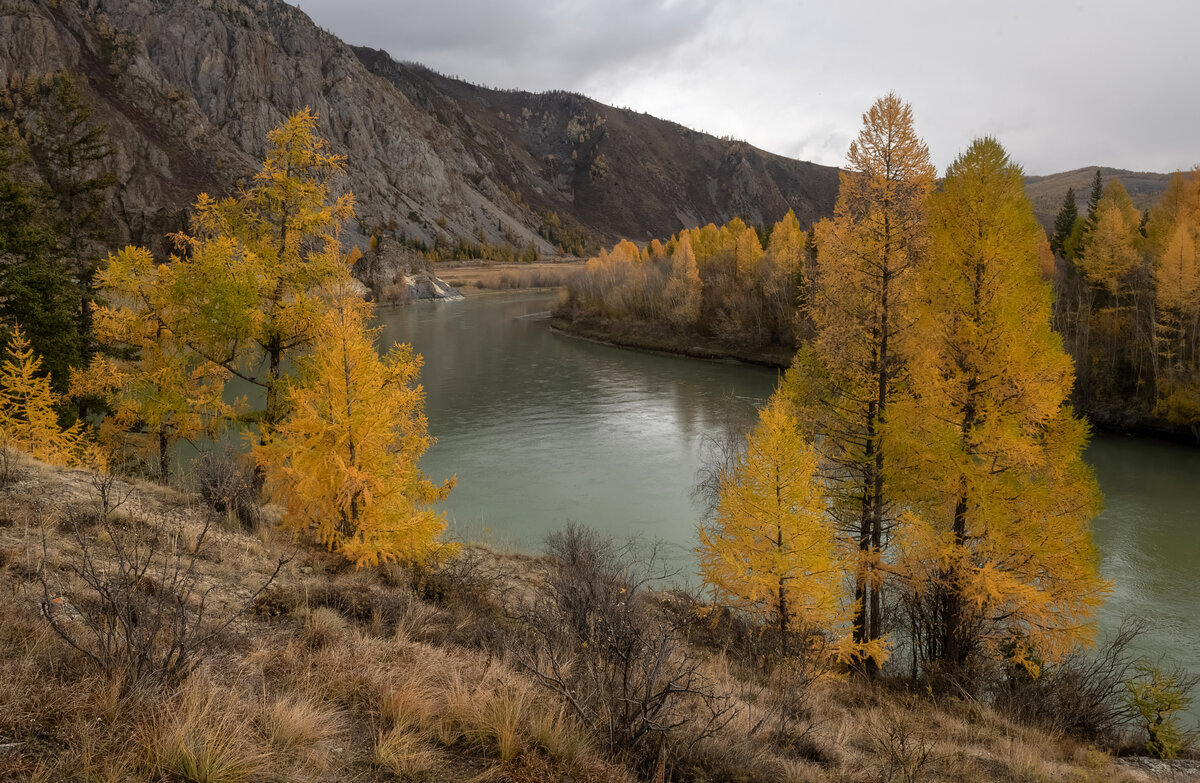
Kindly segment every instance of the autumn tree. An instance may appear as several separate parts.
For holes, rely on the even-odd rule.
[[[4,449],[15,448],[45,462],[63,465],[98,465],[103,461],[90,438],[90,432],[82,422],[77,421],[65,429],[59,425],[58,410],[64,400],[55,392],[38,356],[34,352],[20,328],[13,327],[7,348],[8,357],[0,365],[0,438]]]
[[[891,406],[906,372],[907,361],[896,344],[909,322],[904,312],[910,276],[924,255],[926,243],[926,200],[935,180],[927,146],[915,133],[911,108],[893,93],[877,100],[863,116],[863,129],[850,147],[847,167],[840,175],[840,188],[834,218],[817,226],[819,286],[810,309],[817,332],[809,352],[825,385],[823,393],[800,393],[797,397],[813,401],[815,409],[804,413],[816,422],[819,447],[824,458],[832,508],[842,532],[855,551],[855,641],[875,647],[884,635],[884,589],[888,543],[900,497],[894,484],[897,474],[887,428]],[[807,371],[794,374],[804,383],[817,376]],[[879,660],[868,657],[863,666],[874,672]]]
[[[699,319],[702,293],[702,283],[689,236],[685,233],[677,242],[671,257],[671,276],[665,290],[668,310],[668,319],[679,328],[691,327]]]
[[[170,478],[172,448],[181,439],[191,439],[201,435],[215,436],[235,410],[221,398],[230,372],[194,353],[156,317],[151,304],[157,302],[159,281],[171,275],[170,268],[156,265],[148,250],[129,246],[110,257],[100,278],[110,294],[110,301],[94,310],[95,337],[105,351],[94,357],[86,369],[72,376],[72,396],[94,395],[105,399],[111,415],[105,420],[106,432],[137,435],[142,453],[155,459],[160,481]]]
[[[1090,406],[1139,396],[1139,387],[1153,375],[1150,368],[1152,323],[1149,311],[1152,302],[1142,295],[1147,286],[1139,284],[1139,277],[1148,280],[1142,252],[1141,215],[1118,180],[1111,180],[1097,203],[1092,227],[1088,234],[1078,262],[1086,283],[1079,309],[1077,351],[1081,377],[1081,396]]]
[[[907,525],[901,567],[908,569],[919,650],[925,661],[959,672],[973,653],[1003,653],[1033,669],[1037,660],[1053,660],[1090,635],[1089,621],[1104,592],[1089,524],[1101,505],[1098,487],[1082,456],[1088,429],[1067,405],[1073,381],[1072,365],[1050,323],[1051,292],[1039,273],[1039,254],[1044,235],[1024,194],[1022,173],[995,139],[982,138],[954,161],[930,203],[930,260],[913,276],[913,328],[902,337],[909,359],[909,393],[897,402],[891,424],[898,447],[910,451],[911,482],[909,511],[920,517]]]
[[[800,436],[794,411],[785,397],[777,394],[760,412],[758,425],[748,437],[746,449],[729,470],[719,477],[719,498],[712,522],[700,526],[698,551],[702,578],[721,600],[779,629],[783,655],[788,655],[788,638],[796,632],[832,630],[839,624],[841,569],[836,557],[836,535],[826,518],[816,450]]]
[[[760,268],[761,281],[759,286],[763,300],[763,315],[772,341],[781,344],[790,344],[796,339],[798,310],[805,306],[807,286],[803,267],[806,237],[793,211],[789,211],[772,229]]]
[[[1198,354],[1200,327],[1200,167],[1185,179],[1181,173],[1174,176],[1163,196],[1151,211],[1147,223],[1147,242],[1154,260],[1156,377],[1156,411],[1176,424],[1194,425],[1200,418],[1200,360]]]
[[[163,329],[164,334],[208,362],[263,389],[266,405],[253,416],[264,442],[287,414],[285,360],[307,349],[317,335],[323,312],[328,308],[328,290],[348,280],[355,255],[343,252],[339,228],[353,213],[353,196],[331,197],[331,181],[342,172],[345,159],[329,151],[328,143],[317,135],[317,115],[307,110],[292,115],[268,135],[269,148],[261,170],[238,196],[217,201],[202,193],[195,204],[192,232],[175,236],[181,254],[172,263],[155,269],[153,286],[143,286],[141,272],[130,268],[135,256],[113,256],[101,277],[106,294],[119,301],[140,300],[139,307]]]
[[[447,496],[454,479],[439,487],[431,483],[419,469],[418,460],[431,443],[423,413],[423,392],[416,380],[421,361],[408,345],[395,346],[381,359],[374,342],[379,330],[367,327],[369,305],[345,290],[335,304],[319,319],[312,351],[299,360],[299,376],[287,391],[287,407],[292,411],[269,442],[256,448],[255,457],[265,474],[267,492],[287,509],[284,525],[298,533],[310,534],[360,567],[396,559],[424,562],[444,548],[438,541],[446,523],[431,505]]]

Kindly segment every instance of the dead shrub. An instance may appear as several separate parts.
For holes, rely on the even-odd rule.
[[[605,741],[611,754],[623,757],[646,770],[661,768],[672,753],[686,754],[688,748],[719,730],[732,716],[728,698],[702,673],[699,660],[682,638],[669,612],[662,611],[650,594],[650,585],[667,576],[655,547],[637,541],[619,547],[587,528],[571,525],[546,540],[550,566],[545,588],[522,609],[529,636],[525,644],[513,646],[514,660],[567,702],[574,715]],[[684,736],[687,727],[685,747],[672,745],[673,740]]]
[[[259,503],[259,483],[252,466],[227,446],[224,450],[207,451],[192,463],[192,474],[199,494],[207,506],[227,520],[232,528],[254,530],[263,520]]]
[[[42,559],[37,574],[42,590],[41,613],[57,635],[91,662],[105,677],[131,683],[146,678],[176,682],[188,673],[213,640],[239,618],[274,581],[288,558],[280,557],[273,572],[241,603],[214,617],[208,599],[219,583],[204,585],[199,567],[209,538],[209,523],[206,519],[199,531],[189,535],[181,519],[160,514],[149,519],[138,516],[117,516],[113,510],[128,498],[107,475],[97,474],[94,483],[101,502],[98,517],[67,508],[64,524],[74,545],[60,554],[66,565],[57,572],[48,567],[47,530],[42,529]]]
[[[996,689],[993,702],[999,711],[1017,721],[1050,730],[1061,730],[1076,738],[1111,745],[1119,743],[1121,735],[1134,716],[1125,700],[1125,683],[1131,676],[1137,661],[1131,647],[1144,628],[1143,621],[1126,618],[1112,639],[1092,653],[1077,650],[1058,663],[1044,667],[1038,677],[1033,677],[1022,667],[1012,667]]]

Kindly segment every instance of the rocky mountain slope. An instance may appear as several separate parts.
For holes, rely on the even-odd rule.
[[[804,223],[831,212],[838,186],[836,169],[775,156],[741,142],[721,140],[649,116],[612,108],[576,95],[491,91],[443,77],[417,66],[399,64],[383,53],[353,48],[318,27],[298,9],[280,0],[0,0],[0,83],[64,68],[83,76],[87,94],[114,142],[119,183],[110,211],[116,241],[161,246],[164,232],[179,229],[197,192],[229,193],[264,153],[266,133],[290,113],[308,106],[319,112],[323,132],[348,159],[345,187],[358,197],[358,222],[351,238],[365,246],[368,235],[378,234],[384,252],[400,238],[428,243],[485,242],[551,251],[567,235],[575,245],[667,235],[682,227],[740,216],[758,222],[775,220],[792,207]]]
[[[458,138],[472,139],[471,149],[481,169],[519,193],[536,211],[555,210],[610,239],[663,237],[680,228],[727,221],[736,215],[754,223],[774,222],[791,208],[805,225],[831,213],[837,190],[837,169],[773,155],[736,140],[720,139],[649,115],[610,107],[579,95],[564,92],[536,93],[487,89],[446,77],[418,65],[395,62],[386,52],[355,47],[356,54],[371,71],[384,77],[409,99],[450,128]]]

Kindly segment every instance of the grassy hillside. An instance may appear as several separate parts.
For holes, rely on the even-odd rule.
[[[361,572],[276,534],[265,516],[250,514],[251,525],[208,510],[195,495],[21,461],[0,490],[0,779],[8,781],[469,781],[937,781],[1149,781],[1195,769],[1181,761],[1158,776],[1143,762],[1120,760],[1063,734],[1015,722],[970,698],[916,696],[886,681],[869,685],[809,662],[771,663],[726,616],[679,593],[621,589],[621,600],[605,604],[601,581],[583,579],[560,558],[531,558],[471,548],[441,569],[414,571],[396,566]],[[635,634],[671,627],[648,681],[640,673],[647,652],[637,647],[624,676],[658,689],[665,678],[679,686],[661,713],[632,690],[626,696],[655,716],[644,744],[613,745],[639,717],[601,731],[592,711],[621,679],[595,677],[587,690],[557,688],[579,671],[606,672],[584,645],[547,669],[545,642],[571,619],[543,614],[565,591],[594,596],[587,608]],[[163,604],[169,608],[150,651],[163,655],[167,639],[184,640],[189,664],[163,679],[155,657],[136,681],[96,665],[118,660],[125,631],[97,640],[88,629],[114,627],[104,607],[137,606],[127,638],[139,638]],[[119,574],[114,546],[132,542],[150,567],[125,588],[126,603],[112,602],[86,585]],[[180,636],[175,618],[193,618],[202,598],[208,618]],[[192,587],[182,605],[172,601],[184,584]],[[634,627],[620,624],[635,608],[640,619]]]

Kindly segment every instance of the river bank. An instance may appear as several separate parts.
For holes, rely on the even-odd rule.
[[[555,290],[565,286],[571,277],[582,269],[586,262],[576,259],[567,259],[556,261],[508,264],[485,262],[472,262],[455,264],[439,263],[436,268],[438,277],[453,287],[462,295],[468,297],[495,292],[504,292],[516,290],[533,290],[542,291]]]
[[[663,354],[718,361],[729,361],[784,370],[791,366],[796,348],[775,345],[763,346],[734,346],[715,338],[680,332],[667,325],[659,323],[613,321],[577,314],[573,318],[554,311],[551,320],[551,327],[558,333],[606,345]],[[1095,429],[1112,434],[1157,440],[1193,446],[1200,445],[1200,423],[1188,425],[1174,423],[1158,417],[1122,411],[1079,409]]]
[[[557,315],[551,315],[551,328],[563,334],[601,344],[656,353],[716,361],[724,361],[780,369],[788,369],[796,350],[780,346],[756,347],[733,347],[714,339],[685,334],[660,324],[603,321],[589,318],[572,319]]]

